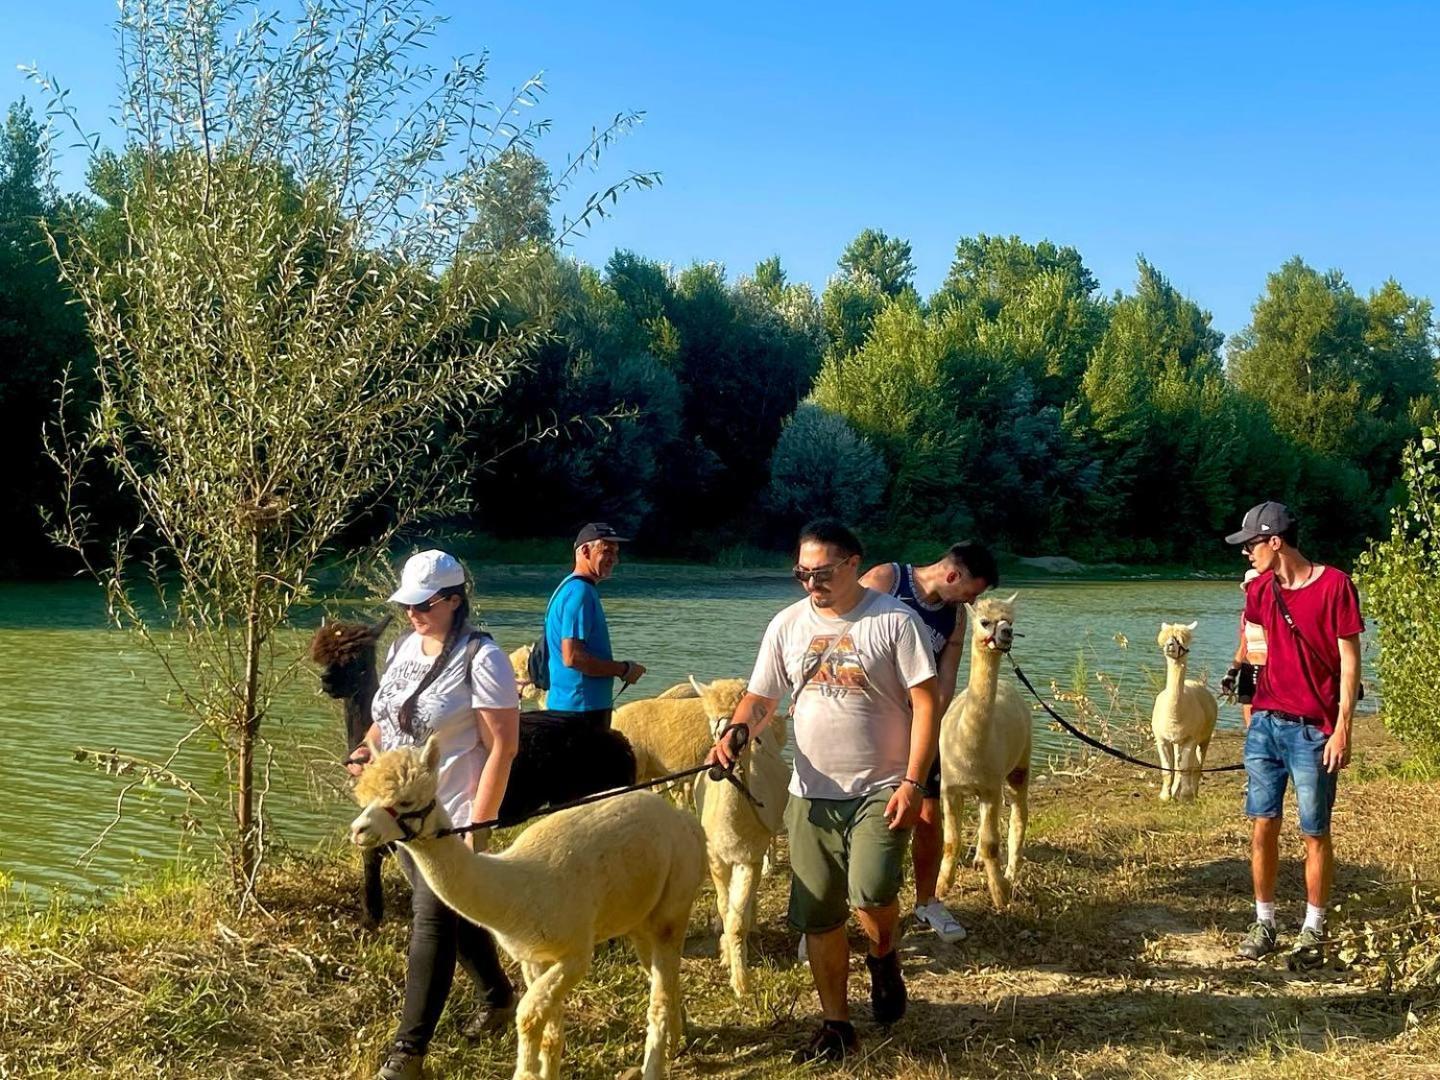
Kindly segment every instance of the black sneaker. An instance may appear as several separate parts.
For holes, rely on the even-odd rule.
[[[1246,937],[1238,948],[1236,955],[1243,958],[1257,961],[1278,950],[1277,932],[1273,924],[1256,921],[1251,927]]]
[[[874,1020],[881,1025],[893,1024],[903,1017],[907,1006],[908,996],[902,973],[898,950],[894,950],[882,957],[866,956],[866,964],[870,974],[871,986],[871,997]]]
[[[1287,958],[1287,968],[1293,972],[1311,971],[1322,967],[1325,963],[1323,933],[1308,927],[1302,929],[1297,936],[1293,947]]]
[[[482,1002],[475,1012],[462,1029],[462,1037],[474,1041],[479,1041],[504,1032],[514,1023],[517,1003],[516,996],[512,993],[508,1001],[501,1005],[493,1005]]]
[[[795,1051],[790,1059],[793,1064],[802,1064],[815,1061],[842,1062],[846,1056],[858,1053],[859,1041],[854,1028],[850,1022],[826,1019],[805,1047]]]
[[[376,1080],[424,1080],[424,1054],[405,1043],[396,1043],[377,1074]]]

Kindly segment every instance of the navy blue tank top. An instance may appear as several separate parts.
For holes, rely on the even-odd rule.
[[[933,606],[927,604],[919,597],[914,580],[914,566],[910,564],[891,563],[895,578],[889,593],[914,610],[926,628],[929,643],[937,660],[955,631],[957,624],[957,611],[955,607],[943,603]]]

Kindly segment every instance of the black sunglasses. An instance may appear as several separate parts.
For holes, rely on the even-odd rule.
[[[1253,552],[1255,549],[1268,541],[1269,537],[1255,537],[1242,544],[1242,550],[1247,554]]]
[[[792,574],[796,580],[803,584],[809,581],[818,585],[828,582],[833,576],[837,568],[847,560],[840,561],[812,569],[808,569],[798,566],[792,568]]]
[[[423,614],[428,612],[440,601],[447,598],[445,594],[437,594],[424,601],[414,604],[403,604],[401,605],[405,610]]]

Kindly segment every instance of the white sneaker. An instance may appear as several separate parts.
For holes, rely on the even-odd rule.
[[[914,912],[917,922],[932,929],[943,943],[952,944],[963,940],[968,936],[968,932],[938,898],[933,898],[924,905],[917,905]]]

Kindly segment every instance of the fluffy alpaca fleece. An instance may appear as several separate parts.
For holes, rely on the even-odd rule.
[[[1011,681],[999,682],[999,668],[1013,641],[1014,595],[1005,601],[988,597],[967,608],[971,619],[971,661],[967,688],[954,699],[942,719],[940,737],[943,816],[943,855],[937,894],[943,899],[953,883],[960,846],[960,832],[965,798],[973,797],[980,803],[976,861],[983,866],[993,904],[997,909],[1007,906],[1018,871],[1028,817],[1028,791],[1032,737],[1032,712]],[[1010,793],[1011,807],[1007,865],[1002,876],[999,860],[999,822],[1005,789]]]
[[[632,784],[636,779],[635,755],[624,735],[612,730],[595,730],[549,721],[545,712],[522,711],[519,720],[519,742],[499,812],[502,822],[518,822],[547,805],[561,804],[592,793]]]
[[[695,783],[695,799],[706,837],[710,872],[715,888],[721,931],[720,954],[729,967],[732,990],[742,999],[748,994],[747,939],[753,924],[757,886],[768,850],[783,824],[790,770],[781,755],[786,739],[785,714],[778,714],[769,727],[750,743],[735,766],[734,774],[763,805],[756,808],[731,782],[711,779],[703,772]],[[719,736],[744,694],[744,684],[737,680],[723,680],[709,685],[694,685],[711,724],[712,738]]]
[[[551,815],[530,826],[503,854],[473,854],[459,838],[434,835],[448,823],[442,808],[431,808],[422,820],[410,822],[416,837],[405,841],[392,811],[403,813],[424,807],[434,799],[438,744],[432,739],[423,749],[405,748],[387,752],[366,768],[355,790],[364,809],[352,824],[352,840],[363,848],[393,841],[403,841],[430,887],[450,908],[494,933],[500,946],[521,965],[527,987],[516,1014],[518,1041],[515,1080],[559,1080],[563,1040],[564,998],[589,971],[596,943],[626,935],[652,976],[642,1080],[659,1080],[668,1075],[668,1058],[683,1034],[679,969],[689,915],[704,875],[705,841],[699,822],[653,793],[637,792]]]
[[[528,665],[532,648],[530,644],[524,644],[510,653],[509,657],[522,702],[528,702],[540,710],[546,707],[547,696],[546,692],[536,687],[530,679]],[[695,692],[688,682],[675,685],[655,696],[661,699],[690,698],[695,696]]]
[[[695,766],[704,760],[713,744],[711,725],[704,703],[700,698],[661,697],[634,701],[617,708],[613,716],[612,727],[626,736],[635,752],[638,780],[644,781]],[[732,694],[737,702],[745,689],[745,680],[718,680],[707,685],[707,691],[718,696]]]
[[[1198,680],[1186,680],[1188,656],[1197,622],[1186,624],[1162,624],[1156,641],[1166,659],[1166,686],[1156,697],[1152,713],[1152,726],[1160,762],[1163,767],[1160,800],[1191,801],[1197,796],[1204,762],[1217,720],[1218,704],[1213,694]]]

